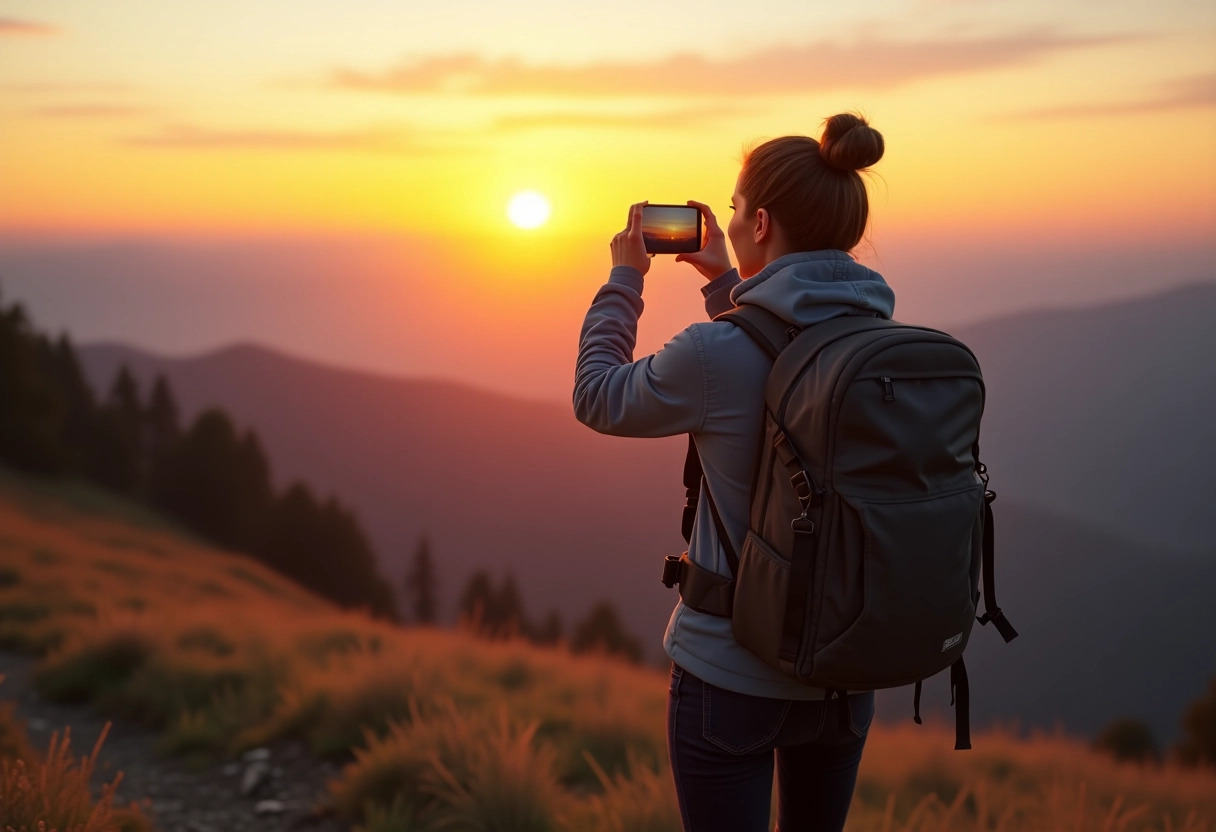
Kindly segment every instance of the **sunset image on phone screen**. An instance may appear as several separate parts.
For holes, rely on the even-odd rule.
[[[652,253],[676,253],[697,251],[700,247],[700,232],[699,213],[696,208],[687,206],[649,205],[643,208],[642,232],[646,250]]]

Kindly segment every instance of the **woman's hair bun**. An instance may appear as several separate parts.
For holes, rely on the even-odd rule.
[[[884,141],[881,133],[870,127],[862,117],[851,113],[843,113],[832,116],[826,120],[819,146],[820,155],[829,166],[840,171],[858,171],[871,166],[881,159],[884,151]]]

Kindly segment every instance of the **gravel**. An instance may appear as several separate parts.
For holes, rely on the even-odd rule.
[[[189,765],[184,761],[157,752],[155,732],[136,724],[111,720],[112,724],[99,755],[93,783],[98,788],[123,773],[114,806],[125,806],[135,801],[163,832],[348,832],[350,825],[339,821],[325,808],[326,782],[338,775],[338,765],[313,758],[302,743],[293,740],[246,752],[241,758],[218,759],[203,767]],[[53,732],[70,727],[72,752],[77,758],[90,752],[108,719],[90,707],[61,706],[40,701],[30,679],[35,659],[0,651],[0,699],[16,702],[16,716],[23,720],[33,748],[45,751]]]

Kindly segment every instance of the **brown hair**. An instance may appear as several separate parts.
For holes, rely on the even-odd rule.
[[[834,249],[849,251],[862,239],[868,219],[868,200],[865,184],[858,172],[878,162],[884,153],[883,136],[858,115],[846,113],[827,118],[820,141],[804,136],[786,136],[763,143],[747,154],[739,180],[739,191],[745,199],[748,214],[765,207],[795,251]]]

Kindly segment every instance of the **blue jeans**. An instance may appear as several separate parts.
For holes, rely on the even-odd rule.
[[[778,832],[840,832],[844,827],[868,730],[874,714],[874,692],[849,694],[846,699],[808,700],[772,699],[731,692],[707,683],[673,663],[670,682],[667,724],[669,755],[685,832],[768,832],[775,758],[778,789]]]

